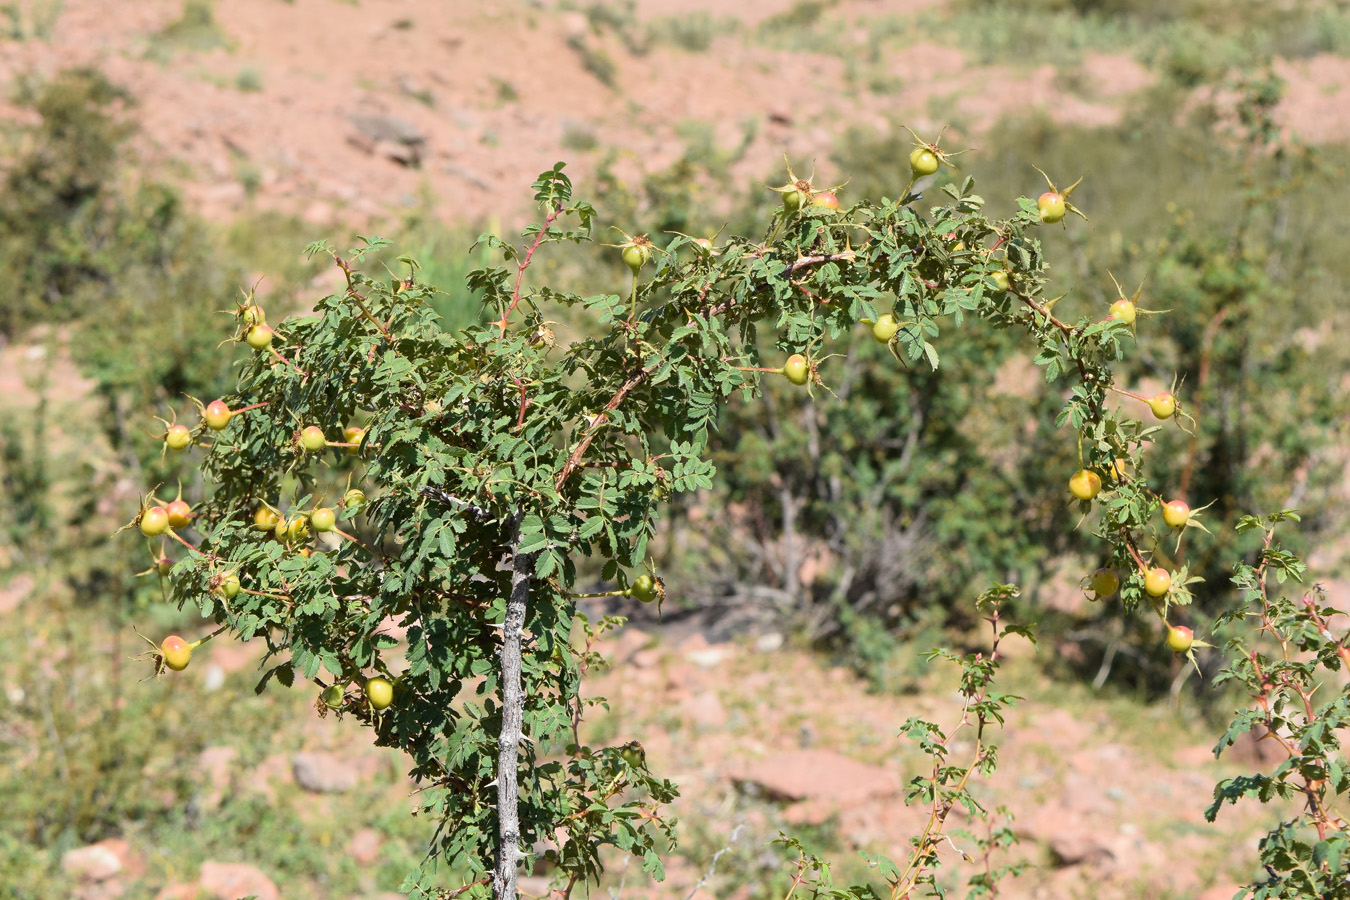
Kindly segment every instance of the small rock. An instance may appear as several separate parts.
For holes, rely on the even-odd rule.
[[[237,748],[226,746],[211,746],[201,751],[198,758],[198,769],[211,788],[211,793],[222,793],[230,788],[232,781],[231,773],[233,764],[238,754]]]
[[[175,882],[167,885],[155,895],[155,900],[198,900],[200,893],[200,887],[194,883]]]
[[[380,158],[391,160],[409,168],[419,168],[422,160],[420,144],[404,144],[393,141],[377,141],[372,145],[371,154]]]
[[[35,585],[33,579],[27,575],[18,575],[8,581],[0,590],[0,614],[5,614],[11,612],[19,606]]]
[[[685,658],[692,663],[700,668],[707,669],[713,668],[730,656],[729,648],[721,647],[709,647],[709,648],[696,650],[685,653]]]
[[[771,798],[787,801],[814,800],[831,800],[841,806],[855,805],[875,797],[892,796],[899,791],[894,774],[882,768],[865,764],[831,751],[820,749],[803,749],[782,754],[750,765],[732,775],[733,780],[754,785]]]
[[[765,653],[772,653],[778,651],[783,646],[785,639],[781,633],[771,632],[759,636],[756,640],[755,647],[758,652]]]
[[[114,877],[104,881],[79,886],[72,892],[72,900],[118,900],[125,894],[125,887],[119,878]]]
[[[122,862],[114,850],[102,844],[96,844],[67,851],[62,857],[62,868],[71,878],[86,883],[100,882],[110,878],[122,871]]]
[[[1107,865],[1114,861],[1115,856],[1111,849],[1099,836],[1085,830],[1083,831],[1067,831],[1051,836],[1048,842],[1048,846],[1058,865],[1069,866],[1083,864],[1098,866]]]
[[[359,134],[364,136],[372,142],[385,141],[409,145],[425,143],[425,135],[413,124],[395,117],[375,114],[355,114],[349,118]]]
[[[141,855],[133,850],[129,842],[122,838],[110,838],[102,841],[95,845],[104,847],[116,855],[121,865],[121,876],[135,880],[145,875],[146,867],[145,861]]]
[[[368,866],[374,863],[378,857],[380,849],[383,843],[383,839],[380,833],[370,828],[363,828],[356,832],[348,842],[348,853],[355,862],[363,866]]]
[[[695,725],[705,728],[719,728],[725,724],[727,717],[727,713],[716,693],[712,691],[707,691],[685,698],[681,705],[684,712]]]
[[[302,752],[292,755],[292,772],[297,783],[306,790],[316,793],[342,793],[355,787],[358,781],[358,773],[336,756],[324,753]]]
[[[660,658],[660,653],[658,649],[654,648],[649,648],[636,652],[631,659],[631,665],[637,669],[653,669],[659,664]]]
[[[202,683],[203,690],[207,692],[214,692],[224,686],[226,678],[226,674],[223,668],[219,664],[211,663],[205,668]]]
[[[246,864],[230,864],[207,861],[202,864],[200,882],[202,890],[217,900],[237,900],[252,896],[259,900],[279,900],[280,894],[274,883],[256,867]]]

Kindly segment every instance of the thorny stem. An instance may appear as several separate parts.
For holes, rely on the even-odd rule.
[[[205,558],[215,558],[211,555],[203,552],[179,535],[174,530],[170,529],[165,533],[186,547],[189,551]]]
[[[915,847],[905,868],[891,889],[891,900],[907,900],[927,866],[933,848],[946,836],[943,831],[947,817],[953,808],[951,797],[963,792],[977,766],[987,758],[987,749],[982,738],[989,719],[982,711],[971,721],[970,709],[983,703],[991,678],[986,675],[974,692],[966,696],[960,721],[939,744],[945,749],[962,728],[971,727],[975,728],[975,746],[972,757],[955,786],[944,794],[939,783],[942,766],[941,759],[935,756],[931,774],[932,805],[928,821],[919,837],[915,841]],[[993,642],[990,653],[990,661],[996,664],[999,657],[998,649],[1001,637],[998,624],[999,614],[996,606],[987,618],[993,628]]]
[[[267,592],[252,590],[245,588],[241,588],[241,592],[247,594],[269,598],[289,603],[293,602],[293,598],[285,595],[281,595]]]
[[[346,295],[352,299],[361,311],[362,315],[375,325],[386,340],[390,340],[390,335],[388,327],[379,322],[371,313],[364,303],[364,299],[354,290],[353,273],[349,264],[334,252],[333,256],[336,263],[343,271],[346,279]]]
[[[602,412],[596,415],[555,480],[555,489],[560,491],[577,467],[597,432],[608,420],[609,414],[617,408],[634,388],[638,386],[650,373],[652,369],[642,368],[626,380],[607,404]]]
[[[1298,758],[1302,753],[1293,741],[1278,732],[1271,700],[1271,693],[1286,690],[1297,694],[1303,703],[1306,724],[1311,725],[1317,718],[1311,706],[1312,693],[1294,679],[1283,675],[1275,682],[1263,671],[1258,653],[1253,649],[1248,656],[1259,691],[1252,696],[1263,713],[1266,732],[1261,739],[1272,739],[1284,749],[1290,759]],[[1322,841],[1327,838],[1329,829],[1344,827],[1345,821],[1331,812],[1325,804],[1325,780],[1315,780],[1300,770],[1301,783],[1296,788],[1305,795],[1308,811]],[[1279,640],[1286,663],[1290,658],[1288,641],[1278,629],[1272,615],[1266,579],[1269,568],[1269,555],[1275,529],[1268,527],[1265,531],[1259,567],[1259,589],[1262,606],[1262,630],[1269,632]],[[1324,619],[1317,613],[1315,603],[1306,595],[1303,602],[1310,619],[1326,639],[1333,643],[1342,662],[1350,667],[1350,651],[1343,640],[1337,640],[1331,634]]]
[[[559,209],[554,208],[548,213],[542,226],[536,235],[535,239],[518,266],[511,305],[503,314],[500,320],[496,323],[500,330],[500,336],[504,338],[510,315],[516,311],[521,300],[521,295],[523,276],[531,261],[533,255],[543,242],[548,230],[549,225],[561,214]]]
[[[636,372],[623,383],[602,411],[596,415],[555,480],[555,489],[560,490],[579,466],[584,455],[597,432],[608,420],[609,416],[639,384],[649,376],[653,370],[648,367]],[[786,275],[791,275],[802,269],[827,262],[848,261],[856,259],[855,251],[848,250],[838,253],[802,257],[786,267]],[[735,300],[730,298],[707,310],[705,315],[709,317],[723,313],[734,304]],[[521,271],[535,249],[533,246],[526,257],[526,263],[522,263]],[[504,333],[505,316],[500,324]],[[517,295],[520,288],[517,282]]]
[[[277,359],[294,369],[302,376],[307,377],[308,373],[291,361],[284,355],[274,347],[269,346],[268,349]]]

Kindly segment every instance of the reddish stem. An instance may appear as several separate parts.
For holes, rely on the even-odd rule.
[[[636,388],[652,371],[645,368],[638,371],[622,384],[602,411],[595,416],[586,432],[569,457],[563,468],[555,480],[555,489],[560,491],[577,467],[597,432],[608,419],[609,414],[617,408],[634,388]]]
[[[521,299],[521,292],[524,272],[529,266],[534,253],[542,243],[546,235],[549,226],[559,214],[559,210],[553,208],[548,214],[533,243],[528,249],[518,267],[512,302],[508,310],[504,312],[500,320],[496,323],[500,330],[500,336],[504,338],[509,316],[516,311]]]

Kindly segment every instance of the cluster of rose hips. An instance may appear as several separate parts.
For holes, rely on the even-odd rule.
[[[797,179],[789,165],[787,183],[770,189],[782,195],[783,220],[808,206],[830,210],[839,209],[838,188],[818,192],[809,179]],[[911,178],[902,196],[909,197],[918,180],[937,174],[943,165],[953,168],[951,153],[942,150],[936,142],[928,143],[916,137],[917,145],[909,156]],[[1083,179],[1061,191],[1043,171],[1049,189],[1037,198],[1039,220],[1047,224],[1061,223],[1069,212],[1086,219],[1086,215],[1068,200]],[[820,380],[816,363],[800,353],[793,353],[780,368],[741,366],[741,370],[783,375],[791,383],[800,387]],[[655,248],[647,237],[639,236],[619,245],[624,262],[631,268],[634,278],[634,298],[639,270],[651,260]],[[1159,601],[1173,589],[1172,573],[1160,566],[1148,566],[1140,558],[1139,563],[1145,593]],[[1140,315],[1155,312],[1138,307],[1139,291],[1127,299],[1117,283],[1119,298],[1112,303],[1107,317],[1132,328]],[[1091,501],[1103,488],[1100,474],[1084,467],[1069,479],[1070,493],[1080,501]],[[1176,395],[1167,390],[1148,398],[1126,390],[1117,392],[1145,402],[1158,420],[1167,420],[1178,414]],[[892,313],[885,313],[874,321],[864,320],[876,341],[888,345],[894,340],[902,325]],[[1194,523],[1189,506],[1180,499],[1163,504],[1163,519],[1170,529],[1183,530]],[[1097,598],[1112,596],[1121,583],[1115,571],[1100,568],[1087,579]],[[1190,628],[1167,623],[1166,645],[1177,653],[1186,653],[1197,643]],[[998,268],[987,276],[999,292],[1007,292],[1012,284],[1008,270]],[[701,238],[693,240],[700,253],[714,254],[711,241]],[[1115,479],[1124,479],[1124,460],[1117,460],[1113,466]],[[964,242],[956,242],[953,251],[965,250]]]
[[[286,516],[265,501],[254,513],[253,527],[291,545],[298,545],[298,555],[309,556],[312,551],[305,545],[312,532],[335,534],[353,541],[358,539],[338,529],[335,509],[323,506]],[[166,503],[151,495],[143,502],[134,524],[146,538],[161,537],[175,539],[193,552],[197,550],[176,532],[191,525],[194,511],[184,498],[180,495]],[[204,433],[224,431],[235,416],[268,404],[259,403],[232,410],[223,398],[205,405],[193,398],[201,418],[196,428],[168,421],[162,437],[166,451],[181,452],[195,444]],[[366,431],[356,426],[345,427],[342,441],[330,441],[320,425],[308,425],[295,432],[295,447],[304,453],[316,453],[328,447],[340,448],[350,455],[359,455]],[[275,332],[267,325],[263,309],[249,301],[236,311],[241,326],[237,338],[258,350],[270,349]],[[156,660],[169,670],[180,671],[188,665],[193,651],[213,635],[191,642],[172,634],[156,647]],[[227,602],[244,590],[236,572],[224,572],[211,577],[211,590]],[[367,683],[367,695],[374,709],[384,709],[392,700],[392,686],[387,693],[380,685],[390,685],[385,679],[373,678]],[[339,502],[343,508],[359,510],[367,501],[360,488],[350,488]],[[173,566],[162,545],[149,571],[166,577]]]
[[[1161,566],[1149,566],[1137,558],[1143,589],[1150,598],[1160,602],[1173,588],[1173,574]],[[1189,527],[1205,528],[1196,520],[1194,512],[1184,500],[1175,499],[1160,503],[1164,524],[1172,531],[1179,534]],[[1077,471],[1069,480],[1069,489],[1072,496],[1086,504],[1096,498],[1103,486],[1102,476],[1087,468]],[[1114,570],[1107,568],[1098,568],[1086,580],[1086,588],[1090,589],[1096,600],[1113,596],[1120,587],[1120,578]],[[1195,640],[1192,629],[1186,626],[1173,625],[1163,618],[1166,634],[1165,642],[1168,648],[1179,654],[1187,654],[1195,645],[1208,646]],[[1118,459],[1109,467],[1108,477],[1118,481],[1128,477],[1126,460]]]

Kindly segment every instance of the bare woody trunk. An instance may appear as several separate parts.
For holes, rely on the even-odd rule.
[[[519,750],[522,732],[524,697],[522,686],[522,635],[531,581],[538,553],[519,554],[520,526],[525,515],[518,511],[512,522],[513,577],[505,615],[501,655],[502,681],[502,723],[498,746],[497,773],[498,849],[493,881],[494,900],[517,900],[517,869],[520,858],[519,790],[518,785]]]

